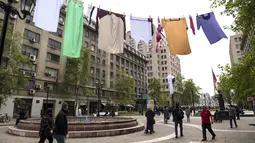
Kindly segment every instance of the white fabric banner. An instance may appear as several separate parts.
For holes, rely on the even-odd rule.
[[[170,94],[173,94],[174,93],[174,89],[172,81],[172,75],[170,73],[167,78],[168,80],[170,90]]]

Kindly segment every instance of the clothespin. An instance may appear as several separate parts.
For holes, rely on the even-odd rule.
[[[164,15],[164,19],[165,21],[165,17]]]
[[[130,17],[132,18],[132,13],[130,13]]]
[[[198,13],[196,13],[196,16],[198,16]]]
[[[160,23],[160,19],[158,15],[158,23]]]
[[[90,6],[92,9],[93,5],[92,7],[92,2],[91,2]]]
[[[99,11],[100,9],[100,4],[98,7]]]
[[[125,17],[125,12],[123,14]]]
[[[110,8],[109,13],[110,15],[112,13]]]
[[[212,8],[211,11],[213,13],[214,13]]]
[[[148,17],[151,19],[151,16]]]

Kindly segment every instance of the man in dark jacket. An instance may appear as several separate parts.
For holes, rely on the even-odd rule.
[[[19,116],[16,120],[15,126],[17,126],[20,120],[22,120],[26,119],[26,112],[24,108],[23,107],[19,113]]]
[[[40,128],[39,133],[40,139],[39,143],[44,143],[47,138],[49,142],[49,143],[53,143],[53,137],[52,132],[54,124],[52,112],[52,109],[47,109],[45,113],[44,114],[44,115],[41,120]]]
[[[65,143],[66,136],[68,132],[67,116],[66,115],[68,112],[68,107],[67,103],[64,102],[62,105],[62,108],[58,114],[55,120],[55,127],[53,131],[54,137],[57,141],[57,143]]]
[[[184,113],[181,109],[178,102],[177,104],[176,102],[176,106],[173,111],[173,119],[175,123],[175,134],[177,139],[178,137],[178,123],[180,127],[180,135],[183,136],[183,123]]]

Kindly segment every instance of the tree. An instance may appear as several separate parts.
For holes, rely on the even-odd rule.
[[[222,74],[220,76],[220,81],[218,82],[219,88],[228,93],[230,93],[231,88],[232,89],[236,92],[235,93],[233,97],[233,100],[238,103],[240,102],[244,102],[247,96],[250,96],[255,94],[255,88],[254,90],[255,80],[255,70],[254,72],[255,66],[255,49],[253,46],[250,51],[244,55],[239,63],[237,63],[233,64],[231,69],[229,65],[221,66],[218,67],[222,70]]]
[[[158,100],[156,101],[160,101],[160,98],[164,98],[162,95],[162,85],[160,79],[153,77],[155,78],[150,79],[148,84],[148,88],[150,97],[153,97],[151,98]],[[160,97],[161,96],[163,97]]]
[[[234,23],[229,28],[236,32],[243,32],[244,35],[246,35],[250,33],[252,31],[254,31],[255,21],[255,1],[253,0],[211,0],[212,2],[212,8],[223,7],[224,7],[224,12],[223,10],[222,14],[225,14],[234,18]]]
[[[3,54],[3,57],[2,64],[0,67],[0,88],[1,86],[0,93],[0,105],[6,103],[4,102],[8,99],[7,98],[11,97],[12,93],[13,90],[17,90],[20,88],[24,88],[24,86],[27,82],[28,80],[19,76],[20,72],[20,68],[21,64],[25,64],[29,66],[33,66],[32,65],[28,56],[23,55],[22,50],[22,45],[21,40],[22,42],[22,37],[20,33],[15,31],[14,30],[14,25],[10,23],[8,25],[5,42]],[[2,24],[1,22],[0,31],[2,31]]]
[[[192,79],[185,79],[185,77],[184,76],[179,74],[179,75],[176,76],[174,85],[175,89],[175,98],[176,102],[178,102],[183,105],[191,105],[193,102],[193,97],[194,95],[194,101],[196,104],[199,100],[200,95],[199,91],[202,89],[194,83]],[[192,94],[193,91],[193,95]]]
[[[187,79],[186,81],[185,79],[183,83],[184,87],[183,93],[182,98],[183,96],[182,100],[184,105],[192,105],[193,103],[193,99],[195,104],[196,103],[198,102],[200,97],[200,93],[199,93],[201,89],[200,87],[196,85],[193,81],[193,79]]]
[[[126,73],[124,70],[120,70],[119,72],[119,76],[116,78],[115,87],[116,90],[119,91],[120,96],[120,100],[125,103],[133,103],[135,101],[134,94],[134,81],[133,77],[127,74]]]
[[[78,106],[77,102],[79,97],[78,96],[81,90],[84,96],[88,96],[90,92],[86,87],[88,84],[90,80],[90,49],[88,48],[84,48],[82,49],[81,50],[81,54],[80,58],[70,58],[65,70],[64,82],[63,87],[64,85],[65,90],[68,90],[71,89],[67,87],[72,87],[72,94],[74,90],[74,92],[76,97],[75,104],[76,110]]]

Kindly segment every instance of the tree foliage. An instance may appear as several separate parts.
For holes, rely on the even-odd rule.
[[[16,90],[20,88],[23,88],[26,83],[27,83],[27,78],[18,77],[16,76],[20,74],[20,69],[21,64],[27,64],[28,66],[32,66],[30,59],[28,56],[23,55],[22,50],[22,37],[21,33],[15,31],[13,27],[14,27],[13,24],[9,23],[7,29],[6,37],[4,47],[3,54],[3,58],[8,60],[2,60],[2,64],[0,67],[0,88],[1,86],[0,93],[0,104],[5,104],[6,99],[12,95],[13,93],[10,91]],[[0,31],[2,31],[2,24],[1,22]]]
[[[255,21],[255,1],[253,0],[211,0],[212,2],[212,7],[215,8],[220,7],[224,7],[224,12],[223,10],[222,14],[225,14],[234,18],[234,22],[230,27],[230,29],[236,32],[243,32],[244,36],[245,35],[250,33],[250,31],[254,31]]]
[[[161,95],[162,97],[162,85],[160,79],[153,77],[155,78],[150,79],[148,85],[148,89],[150,97],[157,100],[158,102],[160,98]]]
[[[126,73],[124,70],[120,70],[119,72],[119,76],[116,79],[115,85],[115,89],[119,91],[120,97],[121,102],[126,103],[133,103],[135,101],[134,94],[134,81],[133,77],[127,74]]]
[[[194,102],[196,103],[198,102],[200,97],[200,93],[199,93],[201,89],[200,87],[196,85],[192,79],[185,79],[185,77],[181,75],[177,75],[175,79],[175,83],[174,86],[176,93],[174,94],[176,101],[180,103],[182,105],[192,105],[193,101],[193,96],[194,98]]]
[[[241,61],[232,65],[232,68],[228,65],[218,67],[222,70],[222,74],[220,76],[220,80],[218,83],[219,88],[221,89],[226,100],[227,97],[228,103],[232,99],[237,103],[245,101],[247,96],[254,95],[254,70],[255,56],[254,58],[255,52],[255,46],[254,39],[255,41],[255,36],[251,36],[251,40],[250,51],[246,52]],[[230,27],[230,29],[236,32],[243,32],[243,42],[245,42],[247,35],[254,34],[255,26],[255,0],[212,0],[212,8],[220,7],[224,7],[224,11],[221,13],[234,17],[234,23]],[[229,94],[231,89],[233,89],[235,94],[234,93],[233,97]]]
[[[82,88],[84,96],[85,94],[86,96],[88,92],[89,91],[84,88],[89,83],[90,79],[90,49],[88,48],[84,48],[81,50],[81,54],[80,58],[70,58],[65,70],[64,83],[66,85],[71,85],[75,88]]]
[[[238,103],[244,101],[245,101],[247,96],[251,96],[255,94],[255,87],[254,89],[255,83],[255,51],[253,46],[250,51],[243,56],[241,61],[238,63],[233,64],[231,69],[229,65],[221,66],[218,67],[222,70],[218,84],[220,89],[222,90],[223,94],[223,96],[225,92],[225,96],[230,96],[226,94],[231,92],[229,90],[233,89],[235,93],[233,97],[231,97],[234,101]]]

